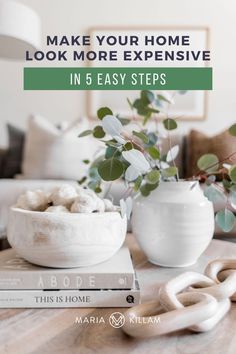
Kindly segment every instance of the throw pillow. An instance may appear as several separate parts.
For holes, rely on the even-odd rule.
[[[236,139],[227,132],[229,131],[225,131],[217,135],[212,137],[208,137],[208,136],[202,133],[195,130],[192,130],[189,134],[187,138],[187,156],[186,160],[187,172],[187,177],[190,177],[196,174],[198,170],[197,166],[197,162],[200,157],[204,154],[211,153],[215,154],[220,160],[222,160],[231,154],[236,151]],[[236,164],[236,155],[232,157],[232,162]]]
[[[6,153],[4,161],[4,166],[3,177],[6,178],[12,178],[17,174],[21,173],[21,168],[23,155],[23,151],[25,138],[25,132],[22,130],[10,124],[7,124],[8,139],[9,143],[9,147]]]
[[[4,178],[4,167],[5,159],[7,152],[7,150],[5,149],[0,149],[0,178]]]
[[[85,173],[87,167],[83,162],[84,159],[90,159],[93,152],[93,145],[91,145],[91,140],[86,138],[78,138],[79,133],[87,128],[88,123],[84,121],[75,121],[63,130],[60,129],[45,119],[39,116],[34,116],[29,119],[24,152],[23,167],[23,174],[24,178],[51,179],[80,179]]]

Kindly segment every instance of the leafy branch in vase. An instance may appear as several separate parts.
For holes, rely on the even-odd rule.
[[[174,97],[185,92],[177,91],[172,96],[167,93],[155,93],[147,90],[140,92],[140,96],[132,102],[127,98],[133,116],[128,119],[113,114],[112,110],[106,106],[101,108],[96,112],[100,123],[91,130],[87,130],[81,133],[79,137],[91,135],[102,142],[105,148],[102,154],[90,163],[88,160],[84,162],[90,164],[88,175],[79,181],[80,184],[86,183],[88,187],[100,194],[103,181],[110,182],[120,179],[124,181],[127,191],[125,200],[121,199],[121,212],[131,214],[131,200],[129,195],[136,196],[140,194],[145,197],[149,196],[151,192],[158,188],[160,182],[179,181],[179,173],[175,161],[179,151],[179,146],[172,144],[170,132],[178,128],[177,118],[170,117],[168,113]],[[205,182],[206,186],[204,193],[209,200],[215,202],[224,200],[226,204],[225,208],[217,212],[216,219],[219,226],[225,231],[230,231],[235,223],[235,217],[232,211],[228,208],[229,204],[236,209],[236,166],[231,164],[230,156],[220,162],[215,154],[205,154],[198,161],[199,173],[190,179]],[[169,150],[166,154],[162,152],[162,142],[164,138],[168,138]],[[236,123],[228,131],[236,137]],[[219,175],[223,176],[223,182],[221,186],[216,180]]]

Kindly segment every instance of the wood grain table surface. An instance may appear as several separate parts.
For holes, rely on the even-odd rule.
[[[0,310],[0,353],[17,354],[75,354],[79,353],[86,354],[94,353],[109,354],[119,353],[126,354],[193,354],[197,353],[206,354],[236,354],[236,303],[234,303],[229,313],[212,331],[204,333],[194,333],[184,330],[171,334],[144,340],[131,338],[124,334],[121,329],[117,329],[110,326],[108,320],[110,314],[117,311],[124,313],[125,309],[104,308],[90,309],[8,309]],[[161,268],[150,264],[132,236],[128,235],[127,242],[132,254],[140,285],[142,302],[154,299],[157,295],[160,284],[177,275],[187,270],[198,271],[202,272],[209,260],[219,258],[236,257],[236,244],[218,240],[213,240],[206,251],[195,265],[187,268]],[[102,316],[106,319],[106,323],[94,324],[76,324],[76,318],[81,316]]]

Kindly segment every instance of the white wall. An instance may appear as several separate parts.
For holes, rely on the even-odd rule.
[[[203,122],[182,123],[182,130],[187,131],[191,126],[212,134],[225,128],[235,120],[236,100],[235,84],[236,80],[236,67],[235,63],[236,53],[236,29],[235,25],[236,5],[235,0],[148,0],[143,1],[138,0],[20,0],[35,9],[41,17],[43,24],[43,38],[48,34],[84,34],[88,28],[103,25],[109,26],[120,25],[198,25],[209,26],[211,30],[211,36],[212,64],[214,72],[214,89],[209,95],[208,119]],[[5,130],[5,122],[10,121],[22,127],[26,125],[27,116],[31,113],[40,113],[54,122],[65,120],[72,120],[77,117],[85,114],[85,93],[77,91],[22,91],[22,76],[24,63],[9,62],[0,60],[0,145],[6,145]]]

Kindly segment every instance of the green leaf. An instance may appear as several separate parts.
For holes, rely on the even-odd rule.
[[[150,164],[143,153],[140,151],[136,149],[134,149],[127,151],[123,151],[122,154],[123,158],[136,170],[141,174],[147,173],[150,169]]]
[[[232,182],[226,179],[223,179],[222,183],[224,187],[226,190],[230,190],[231,186],[232,186]]]
[[[226,197],[223,191],[222,191],[218,189],[213,185],[209,185],[211,186],[206,187],[204,191],[204,195],[206,196],[208,200],[214,203],[225,203],[226,201]]]
[[[131,109],[132,111],[133,109],[133,105],[129,98],[127,98],[127,103],[128,101],[129,106]]]
[[[102,107],[97,111],[97,115],[100,120],[101,120],[107,115],[113,115],[113,113],[110,108],[106,107]]]
[[[139,189],[142,183],[142,176],[139,176],[135,181],[135,183],[133,188],[136,193]]]
[[[159,183],[153,184],[145,183],[147,184],[145,184],[140,187],[140,191],[143,196],[146,197],[150,195],[150,193],[158,187]]]
[[[118,116],[117,117],[123,126],[125,126],[129,124],[130,123],[130,119],[124,118],[122,118]]]
[[[123,197],[120,201],[120,210],[121,216],[122,218],[126,217],[128,221],[130,218],[131,214],[133,205],[133,201],[131,197],[130,196],[124,200]]]
[[[232,136],[236,136],[236,123],[234,124],[229,128],[229,132]]]
[[[148,151],[149,155],[155,160],[161,159],[160,158],[160,151],[154,146],[150,146],[147,151]]]
[[[139,107],[137,111],[140,116],[148,116],[146,115],[151,114],[149,108],[147,107]]]
[[[166,103],[171,103],[171,101],[167,99],[167,98],[160,94],[157,94],[157,99],[161,101],[168,102]]]
[[[236,165],[234,165],[230,168],[229,172],[229,176],[232,182],[236,183]]]
[[[110,146],[118,148],[120,145],[121,144],[117,143],[117,141],[113,139],[109,140],[106,140],[108,141],[102,140],[101,141],[105,143],[106,146]]]
[[[128,151],[133,149],[134,148],[132,143],[131,142],[127,142],[124,146],[123,144],[124,150],[124,151]]]
[[[230,188],[230,191],[235,192],[236,192],[236,184],[232,184]]]
[[[233,228],[235,224],[235,216],[229,209],[225,208],[226,209],[221,210],[216,213],[216,221],[220,228],[225,232],[230,232]]]
[[[163,154],[161,158],[163,162],[166,162],[167,154]]]
[[[78,137],[84,137],[89,135],[93,133],[93,131],[91,130],[87,130],[83,131],[82,133],[80,133]]]
[[[163,170],[162,173],[164,178],[172,177],[177,175],[178,171],[177,167],[173,166],[169,167]]]
[[[219,167],[219,161],[218,157],[214,154],[205,154],[198,159],[197,164],[198,168],[202,171],[205,171],[209,173],[212,173],[217,171]]]
[[[83,177],[79,180],[78,179],[78,184],[82,185],[87,179],[87,177],[85,176]]]
[[[160,111],[159,110],[154,108],[149,107],[147,108],[150,113],[160,113]]]
[[[120,135],[123,129],[123,127],[121,123],[117,117],[113,116],[107,116],[103,118],[102,123],[102,127],[105,133],[112,136],[116,141],[118,139],[115,137],[119,137],[122,139]]]
[[[168,162],[168,163],[175,160],[179,153],[179,145],[174,145],[176,146],[172,146],[168,152],[166,156],[166,162]]]
[[[150,191],[146,188],[146,183],[145,185],[141,186],[140,191],[142,195],[142,196],[146,197],[150,195]]]
[[[133,104],[133,107],[137,109],[139,109],[139,108],[144,106],[143,101],[140,99],[136,99]]]
[[[111,158],[101,162],[98,167],[98,172],[102,179],[106,181],[113,181],[120,178],[122,175],[124,170],[122,162],[115,158]]]
[[[157,97],[154,102],[155,106],[159,107],[160,108],[164,107],[163,106],[163,102],[162,101],[157,98],[159,97]]]
[[[231,192],[229,198],[230,203],[233,208],[236,209],[236,193],[235,192]]]
[[[149,147],[152,146],[156,144],[158,140],[158,138],[156,134],[152,132],[148,133],[147,135],[149,139],[149,143],[145,145],[147,146],[145,147]]]
[[[83,161],[84,164],[89,164],[90,162],[90,160],[86,159],[84,160]]]
[[[94,159],[91,165],[89,170],[96,169],[97,172],[97,168],[100,162],[103,161],[104,157],[104,156],[101,155]]]
[[[211,175],[207,177],[206,182],[205,182],[207,186],[209,186],[216,181],[216,176],[215,175]]]
[[[100,176],[99,176],[97,167],[91,167],[89,170],[89,177],[94,180],[96,180],[96,182],[100,180]]]
[[[146,179],[148,183],[155,184],[158,182],[159,182],[160,176],[160,172],[157,170],[155,169],[151,171],[146,175]]]
[[[93,131],[93,136],[96,138],[100,139],[104,137],[105,135],[105,133],[102,127],[100,126],[96,126]]]
[[[97,186],[94,191],[96,191],[94,192],[98,194],[102,192],[102,190],[100,186]]]
[[[147,124],[147,123],[151,117],[153,115],[151,114],[153,113],[149,112],[144,116],[143,125]]]
[[[142,132],[132,131],[134,132],[132,132],[134,136],[138,137],[143,143],[148,144],[149,140],[148,136],[144,133]]]
[[[147,183],[145,186],[146,189],[150,192],[154,190],[159,186],[159,182],[155,183],[154,185],[154,183],[150,184],[152,183]]]
[[[133,182],[140,176],[140,172],[135,168],[131,165],[130,166],[129,165],[125,171],[125,181],[129,182]]]
[[[141,91],[141,100],[145,103],[147,104],[152,103],[155,98],[154,93],[148,90],[145,90]]]
[[[137,109],[138,114],[142,116],[146,116],[146,115],[151,112],[150,111],[149,107],[147,105],[148,103],[143,101],[142,99],[136,99],[133,104],[133,107]]]
[[[112,157],[117,157],[121,155],[121,153],[117,148],[112,146],[108,146],[105,153],[105,158],[108,159]]]
[[[165,129],[169,130],[173,130],[177,128],[177,123],[174,119],[168,118],[163,121],[163,126],[164,124]]]
[[[92,182],[91,180],[88,184],[88,187],[94,191],[96,190],[97,187],[98,189],[99,185],[98,181],[94,180]]]

